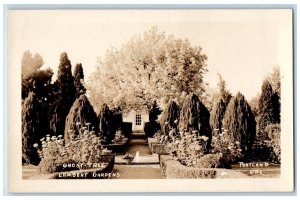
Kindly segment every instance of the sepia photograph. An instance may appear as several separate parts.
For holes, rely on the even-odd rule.
[[[8,106],[9,118],[8,132],[9,191],[14,192],[153,192],[173,191],[195,192],[250,191],[276,192],[293,190],[293,157],[293,31],[293,9],[198,9],[130,10],[8,10]]]

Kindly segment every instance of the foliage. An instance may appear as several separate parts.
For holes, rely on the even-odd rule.
[[[216,154],[206,154],[201,157],[200,158],[195,166],[195,167],[200,168],[216,168],[223,167],[223,162],[222,164],[223,155],[219,153],[214,153]]]
[[[192,46],[188,40],[176,39],[172,36],[166,36],[164,32],[159,32],[157,28],[153,28],[141,35],[134,36],[118,50],[114,49],[108,51],[104,59],[99,61],[99,65],[96,71],[92,75],[88,83],[88,90],[91,91],[91,98],[92,104],[99,108],[100,106],[98,102],[105,103],[112,107],[120,107],[126,113],[133,108],[140,110],[147,110],[151,105],[154,100],[161,99],[157,103],[163,107],[168,103],[170,99],[177,99],[181,103],[186,95],[193,92],[198,95],[202,94],[204,87],[203,76],[206,71],[206,63],[207,57],[202,52],[202,48]]]
[[[174,141],[167,144],[167,148],[171,155],[176,158],[179,162],[186,166],[191,167],[196,166],[199,161],[200,158],[205,154],[207,147],[209,138],[205,136],[197,136],[197,134],[195,133],[187,132],[185,133],[181,133],[181,137],[179,138],[175,138],[172,140]]]
[[[22,76],[27,77],[28,77],[35,72],[39,70],[42,66],[44,64],[43,59],[39,54],[32,55],[29,50],[28,50],[24,52],[23,55],[21,63],[22,63]]]
[[[151,122],[146,122],[144,126],[144,131],[146,136],[149,137],[153,137],[155,133],[161,129],[160,124],[155,121],[149,121]]]
[[[109,142],[115,137],[112,137],[110,131],[109,133],[110,123],[110,116],[111,114],[109,108],[106,104],[103,104],[101,109],[98,115],[98,119],[100,120],[99,124],[99,128],[100,132],[101,133],[103,137],[105,142]]]
[[[78,65],[77,63],[74,69],[74,79],[75,93],[75,97],[77,98],[81,96],[79,95],[85,94],[86,90],[86,88],[84,86],[84,75],[82,65],[80,62]]]
[[[280,114],[278,113],[279,99],[276,93],[273,93],[272,87],[268,80],[265,80],[262,86],[262,90],[260,99],[259,100],[259,108],[258,125],[258,129],[260,133],[264,133],[265,127],[272,123],[278,123],[280,119],[279,118]]]
[[[102,150],[101,141],[99,137],[97,137],[94,131],[89,132],[88,130],[84,130],[83,134],[76,137],[70,142],[64,145],[64,140],[60,134],[58,137],[54,136],[50,138],[50,135],[47,135],[46,140],[45,138],[41,138],[42,146],[40,149],[37,144],[35,145],[38,150],[41,160],[39,167],[39,171],[43,173],[50,173],[59,171],[63,171],[63,164],[71,163],[75,163],[79,166],[84,166],[83,164],[101,163],[101,158]]]
[[[232,98],[226,110],[223,123],[224,128],[227,130],[230,135],[229,139],[232,143],[239,142],[240,146],[243,155],[247,155],[250,151],[254,141],[256,133],[256,123],[252,111],[245,98],[241,93],[239,93],[233,98]]]
[[[107,104],[103,104],[102,108],[99,113],[98,115],[98,119],[100,120],[99,126],[100,132],[104,138],[104,142],[109,143],[114,139],[116,132],[116,131],[122,127],[122,112],[120,109],[120,108],[110,110]]]
[[[75,95],[74,80],[71,71],[71,63],[66,53],[65,52],[61,54],[60,59],[60,63],[58,69],[58,77],[54,84],[55,92],[56,92],[55,96],[55,100],[51,106],[49,111],[49,115],[50,129],[53,135],[59,135],[64,133],[65,125],[65,120],[73,103],[75,99]]]
[[[152,105],[152,106],[149,111],[149,121],[151,122],[155,122],[158,118],[158,114],[159,116],[162,112],[162,111],[157,104],[157,103],[155,100],[153,104]]]
[[[99,131],[99,121],[95,112],[89,101],[85,95],[81,95],[74,103],[70,110],[69,114],[66,118],[64,136],[65,142],[68,143],[71,141],[71,138],[75,138],[76,136],[81,135],[84,133],[84,129],[92,130],[96,132],[98,135]],[[83,124],[86,126],[81,126]]]
[[[30,92],[28,96],[25,100],[22,106],[22,162],[25,163],[38,164],[39,160],[39,158],[33,146],[42,136],[43,133],[42,130],[43,127],[40,126],[40,121],[39,104],[37,100],[36,95],[32,92]]]
[[[227,105],[224,103],[223,99],[220,99],[217,103],[213,109],[210,120],[210,123],[213,129],[216,130],[213,132],[217,134],[221,133],[223,125],[223,120],[225,113]]]
[[[111,123],[110,121],[111,125],[110,126],[112,130],[114,133],[118,130],[122,128],[123,119],[123,115],[122,110],[118,107],[119,108],[115,108],[111,109]]]
[[[276,163],[281,163],[281,139],[280,141],[281,129],[280,124],[271,124],[266,127],[266,131],[268,134],[269,141],[268,139],[267,142],[267,143],[271,150],[271,152],[270,161]]]
[[[122,133],[122,131],[121,130],[117,130],[114,138],[112,142],[117,143],[122,142],[125,137]]]
[[[267,78],[271,85],[275,93],[276,92],[280,98],[281,94],[281,81],[280,68],[281,67],[277,66],[273,69],[273,71]]]
[[[161,118],[160,118],[162,130],[164,134],[166,134],[170,132],[172,128],[173,129],[178,130],[178,126],[180,114],[180,110],[177,104],[172,100],[173,101],[170,101],[167,107],[162,114]]]
[[[28,97],[29,93],[33,91],[36,100],[35,104],[35,108],[39,108],[34,112],[38,112],[39,117],[39,121],[38,126],[40,127],[35,127],[36,130],[40,129],[39,137],[45,136],[49,131],[49,123],[47,114],[53,99],[52,91],[52,87],[51,80],[53,75],[53,71],[49,68],[42,70],[43,61],[42,57],[38,54],[32,55],[29,51],[25,51],[22,58],[22,100]]]
[[[180,114],[180,118],[179,125],[180,130],[190,131],[194,131],[198,132],[201,136],[206,136],[209,138],[208,145],[209,143],[210,145],[211,135],[211,128],[209,123],[210,117],[210,113],[195,94],[191,95],[189,95],[185,100],[182,107]],[[209,145],[208,146],[209,149]]]
[[[238,141],[234,142],[231,140],[230,135],[229,133],[228,135],[228,131],[223,129],[223,131],[219,134],[214,134],[214,136],[212,138],[212,142],[211,147],[212,145],[211,152],[212,154],[216,154],[220,155],[220,158],[222,158],[222,162],[220,162],[220,166],[228,168],[226,167],[228,167],[238,159],[242,157],[242,151],[240,148],[240,144]],[[217,131],[216,131],[216,132],[220,133]]]
[[[219,130],[214,132],[218,133],[217,134],[221,133],[221,129],[223,126],[222,122],[224,117],[227,106],[232,96],[228,90],[226,89],[226,85],[225,81],[221,76],[219,73],[219,78],[217,98],[213,105],[212,111],[211,112],[210,123],[213,129]]]

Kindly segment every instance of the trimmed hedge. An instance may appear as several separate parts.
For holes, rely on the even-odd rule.
[[[248,177],[248,176],[240,172],[236,172],[236,171],[219,168],[199,168],[187,167],[183,165],[179,162],[174,160],[171,156],[165,155],[161,155],[160,158],[160,165],[163,173],[166,178],[171,179],[204,179],[225,178],[243,178]]]

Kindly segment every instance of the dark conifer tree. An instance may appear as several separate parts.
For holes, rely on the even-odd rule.
[[[113,140],[115,135],[114,134],[112,131],[111,125],[111,121],[112,115],[110,110],[107,104],[103,104],[98,116],[98,120],[100,121],[99,126],[100,133],[101,133],[107,143],[111,142],[111,140]]]
[[[211,128],[209,123],[210,119],[210,114],[208,110],[199,99],[196,95],[192,94],[187,97],[184,102],[180,113],[180,118],[179,127],[181,130],[192,131],[198,131],[200,136],[207,136],[209,139],[208,145],[210,143],[212,135],[211,134]]]
[[[243,155],[248,155],[248,154],[251,150],[255,137],[256,133],[256,124],[254,116],[251,109],[244,96],[240,93],[239,93],[233,98],[232,98],[226,110],[226,111],[223,124],[226,131],[227,130],[229,134],[230,138],[229,139],[233,142],[239,142],[242,150]]]
[[[75,92],[75,96],[77,99],[80,95],[85,94],[86,90],[86,89],[83,84],[84,79],[84,75],[82,65],[81,63],[77,64],[76,65],[74,71],[74,80]]]
[[[170,101],[167,107],[163,113],[161,117],[161,124],[162,130],[164,134],[168,134],[172,128],[173,129],[178,130],[179,118],[180,114],[180,110],[178,106],[174,101]]]
[[[218,134],[222,132],[223,124],[223,120],[227,106],[224,102],[223,99],[219,99],[219,100],[215,106],[215,108],[213,109],[210,121],[212,128],[215,129],[214,133]]]
[[[65,120],[73,103],[75,99],[75,94],[74,79],[72,75],[71,68],[72,68],[70,60],[69,60],[67,55],[65,52],[61,54],[60,59],[60,63],[58,69],[58,77],[54,85],[57,91],[56,90],[55,100],[52,105],[49,112],[50,129],[51,129],[53,135],[62,135],[64,134],[65,126]]]
[[[278,120],[278,116],[276,117],[276,107],[278,110],[278,106],[280,105],[275,105],[276,103],[275,101],[279,102],[279,99],[274,96],[271,84],[270,83],[267,79],[263,82],[261,94],[259,101],[258,110],[258,129],[261,133],[265,131],[266,126],[272,123],[277,123],[279,119]]]
[[[33,92],[29,92],[28,96],[24,101],[22,107],[22,163],[25,163],[38,164],[40,160],[38,155],[37,150],[34,146],[35,143],[39,143],[41,141],[39,141],[43,136],[43,132],[41,129],[40,112],[39,114],[40,108],[40,104],[39,104],[35,94]]]
[[[227,106],[232,96],[228,90],[227,92],[225,80],[219,75],[218,91],[217,100],[214,104],[212,109],[210,119],[210,123],[213,129],[215,129],[213,133],[218,134],[222,132],[223,125],[222,123]]]
[[[70,110],[70,111],[66,119],[65,126],[64,136],[66,143],[67,143],[79,135],[82,136],[84,129],[88,129],[90,131],[94,131],[96,135],[97,134],[99,133],[99,121],[95,112],[92,106],[89,101],[85,95],[82,95],[78,98],[77,98]]]

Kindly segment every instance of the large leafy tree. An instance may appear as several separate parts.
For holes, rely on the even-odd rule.
[[[250,151],[254,141],[256,133],[256,124],[254,116],[251,109],[244,96],[239,92],[238,92],[236,96],[233,98],[231,100],[227,107],[225,115],[223,124],[226,131],[228,131],[230,138],[227,139],[229,139],[233,142],[239,142],[242,150],[243,155],[248,155]]]
[[[172,35],[166,36],[164,32],[159,32],[157,28],[153,28],[141,35],[134,36],[119,49],[114,49],[108,50],[104,59],[100,61],[97,69],[92,75],[88,83],[88,88],[91,92],[91,102],[99,108],[102,103],[105,103],[112,107],[120,107],[125,113],[133,108],[140,110],[145,109],[149,109],[156,99],[161,107],[165,107],[170,99],[177,99],[181,105],[183,100],[188,94],[193,93],[201,95],[204,89],[203,76],[206,71],[206,63],[207,57],[202,52],[201,47],[191,45],[187,39],[177,39]]]
[[[54,84],[55,100],[52,105],[49,112],[50,129],[54,135],[63,135],[65,127],[65,120],[73,103],[75,99],[75,95],[74,78],[73,78],[71,69],[72,69],[71,63],[66,53],[65,52],[60,55],[60,63],[58,69],[58,75],[57,79]]]

